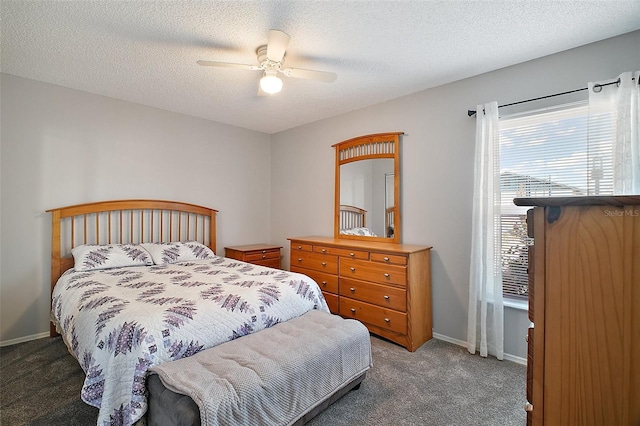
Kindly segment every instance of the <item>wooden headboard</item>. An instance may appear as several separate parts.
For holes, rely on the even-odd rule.
[[[385,229],[386,237],[389,238],[393,237],[393,236],[395,232],[395,216],[396,208],[394,207],[389,207],[386,209],[385,216]]]
[[[61,275],[73,266],[72,248],[82,244],[115,244],[151,242],[198,241],[206,245],[216,252],[216,210],[188,203],[158,200],[115,200],[75,205],[47,210],[52,213],[51,264],[51,293]],[[52,336],[56,334],[52,324]]]
[[[366,227],[366,210],[354,206],[346,205],[340,205],[339,209],[340,211],[340,222],[342,229],[350,229],[355,228]]]

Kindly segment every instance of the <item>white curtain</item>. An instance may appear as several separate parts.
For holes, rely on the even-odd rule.
[[[618,84],[608,84],[611,80],[604,82],[592,82],[588,83],[589,93],[589,135],[590,143],[600,137],[610,138],[612,133],[614,137],[612,155],[613,183],[613,190],[615,195],[635,195],[640,194],[640,138],[639,134],[640,118],[640,71],[626,72],[618,76]],[[613,123],[613,129],[607,129],[607,134],[603,135],[603,122]]]
[[[489,353],[503,360],[503,311],[502,278],[500,255],[501,238],[500,227],[501,202],[500,183],[498,103],[493,102],[477,106],[476,123],[476,136],[472,231],[471,263],[470,276],[467,343],[469,353],[475,353],[478,347],[481,356],[486,357]]]

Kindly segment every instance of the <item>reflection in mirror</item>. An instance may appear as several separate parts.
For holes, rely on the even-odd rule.
[[[387,209],[393,210],[394,204],[393,184],[394,168],[394,159],[371,159],[352,162],[340,166],[340,232],[344,234],[349,231],[354,232],[358,235],[364,235],[378,237],[389,237],[393,235],[393,222],[389,223]]]
[[[392,238],[394,234],[395,230],[394,218],[395,214],[395,200],[394,195],[395,177],[395,173],[385,173],[385,230],[387,238]]]
[[[399,171],[399,136],[403,133],[385,133],[358,137],[336,144],[336,160],[335,211],[334,234],[335,238],[371,240],[400,243],[400,220],[399,197],[400,180]]]

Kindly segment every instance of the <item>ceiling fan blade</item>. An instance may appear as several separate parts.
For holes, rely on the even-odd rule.
[[[285,68],[280,71],[288,77],[305,79],[321,81],[326,82],[334,82],[337,78],[337,74],[330,72],[310,70],[293,68]]]
[[[267,47],[267,58],[272,61],[277,62],[281,62],[283,58],[289,43],[290,37],[289,35],[281,31],[277,30],[269,30],[269,37]]]
[[[231,68],[237,68],[251,70],[258,70],[262,68],[252,65],[232,63],[211,61],[199,60],[196,63],[202,66],[224,67]]]

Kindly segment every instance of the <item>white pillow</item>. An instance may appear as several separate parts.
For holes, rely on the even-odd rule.
[[[155,264],[161,264],[206,259],[215,257],[214,253],[210,248],[203,244],[195,241],[188,241],[184,242],[149,243],[141,244],[150,254]]]
[[[150,255],[144,248],[139,245],[131,244],[110,244],[106,245],[81,245],[72,249],[72,254],[74,258],[74,269],[77,271],[85,271],[130,266],[145,266],[152,265],[153,261]]]

